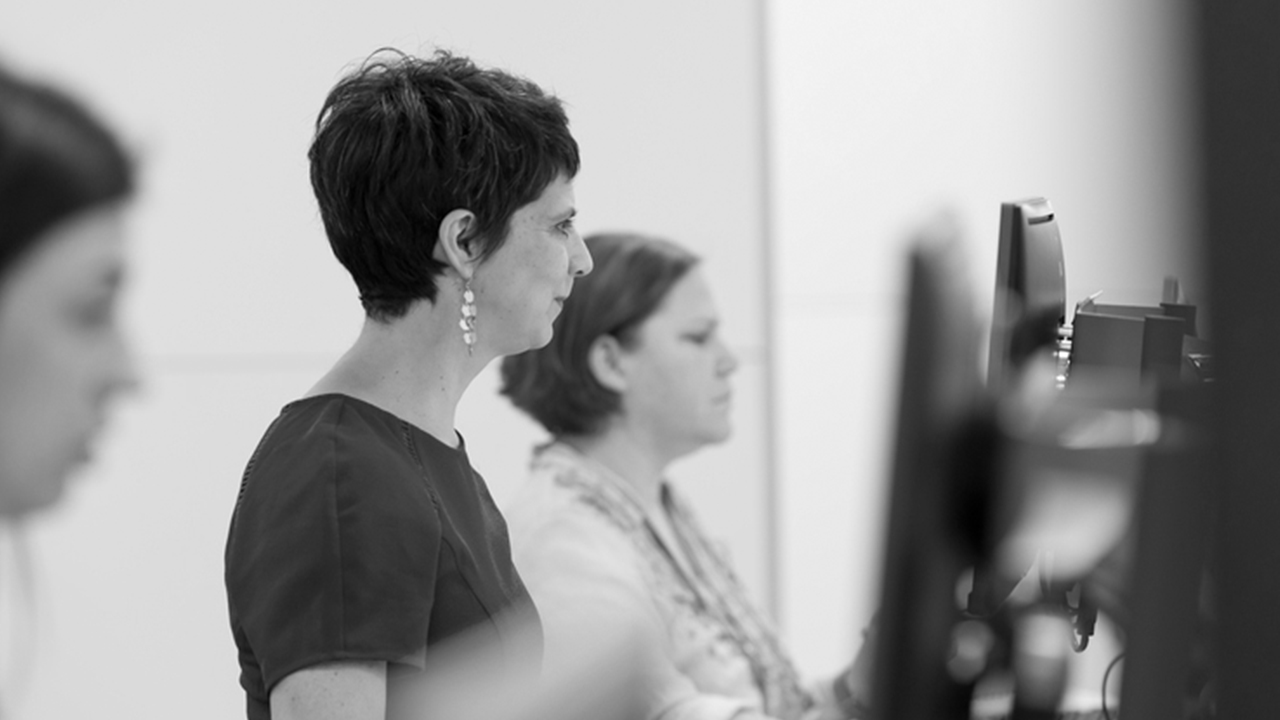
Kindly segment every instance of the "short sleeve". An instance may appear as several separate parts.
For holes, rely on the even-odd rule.
[[[226,552],[226,581],[233,629],[240,649],[246,690],[265,698],[276,683],[294,671],[322,662],[340,660],[421,661],[432,609],[441,534],[439,519],[414,457],[395,427],[343,411],[340,405],[317,412],[282,416],[271,429],[248,467],[233,519]]]

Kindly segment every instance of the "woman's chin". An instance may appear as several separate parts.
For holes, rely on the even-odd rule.
[[[721,432],[716,433],[711,440],[707,441],[709,445],[716,445],[726,443],[732,436],[732,432],[730,428],[726,428]]]
[[[552,326],[548,325],[535,332],[531,333],[525,345],[511,354],[516,354],[530,350],[535,350],[544,347],[549,344],[553,337],[553,331]]]
[[[727,423],[713,428],[708,428],[699,436],[700,446],[710,446],[722,444],[728,441],[732,435],[732,428]]]
[[[0,516],[12,518],[17,518],[41,511],[54,505],[62,498],[66,487],[67,473],[62,473],[57,477],[15,488],[6,488],[0,498]]]

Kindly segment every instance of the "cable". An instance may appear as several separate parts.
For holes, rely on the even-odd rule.
[[[1110,675],[1118,663],[1124,656],[1125,652],[1120,652],[1113,660],[1109,662],[1102,679],[1102,686],[1101,699],[1102,705],[1101,709],[1105,720],[1113,720],[1109,711],[1107,704],[1107,687]]]

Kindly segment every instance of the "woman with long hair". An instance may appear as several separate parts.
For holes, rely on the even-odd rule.
[[[865,662],[831,682],[809,684],[800,677],[777,633],[748,596],[729,563],[699,525],[695,511],[664,474],[672,461],[730,437],[731,378],[738,362],[720,335],[718,311],[696,256],[671,241],[633,234],[602,234],[586,239],[597,267],[565,305],[550,345],[504,360],[502,392],[545,427],[553,441],[535,452],[529,478],[507,510],[516,562],[544,619],[549,665],[570,658],[621,622],[650,629],[646,718],[680,720],[840,718],[860,714],[868,672]]]

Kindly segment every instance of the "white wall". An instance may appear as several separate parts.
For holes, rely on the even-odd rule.
[[[890,436],[896,400],[906,240],[910,229],[944,206],[955,213],[966,233],[971,281],[980,296],[978,311],[989,320],[1000,202],[1039,195],[1049,198],[1058,214],[1064,245],[1069,303],[1100,289],[1111,302],[1156,302],[1166,273],[1184,278],[1193,301],[1205,301],[1190,245],[1196,219],[1192,204],[1188,52],[1184,36],[1185,7],[1159,0],[1027,3],[1014,0],[956,3],[928,0],[905,3],[781,0],[768,4],[772,210],[777,374],[781,619],[795,651],[812,672],[833,671],[847,661],[878,599]]]
[[[328,250],[310,193],[305,155],[315,115],[328,89],[345,69],[382,45],[424,52],[438,44],[526,75],[565,98],[584,159],[576,191],[583,230],[632,229],[670,236],[701,253],[723,310],[727,336],[741,357],[735,439],[673,470],[714,533],[727,539],[746,581],[762,598],[769,583],[767,392],[758,3],[722,0],[691,5],[673,0],[602,4],[587,0],[532,3],[416,0],[160,3],[143,0],[6,0],[0,25],[0,61],[57,81],[91,101],[140,151],[145,186],[136,207],[127,316],[139,348],[146,388],[123,406],[91,467],[60,508],[30,528],[37,562],[39,651],[18,717],[238,717],[244,712],[221,580],[224,534],[244,462],[277,408],[306,389],[355,336],[361,317],[352,285]],[[460,411],[459,426],[501,504],[511,495],[538,432],[495,394],[495,374],[481,376]],[[5,684],[6,704],[19,691]]]

